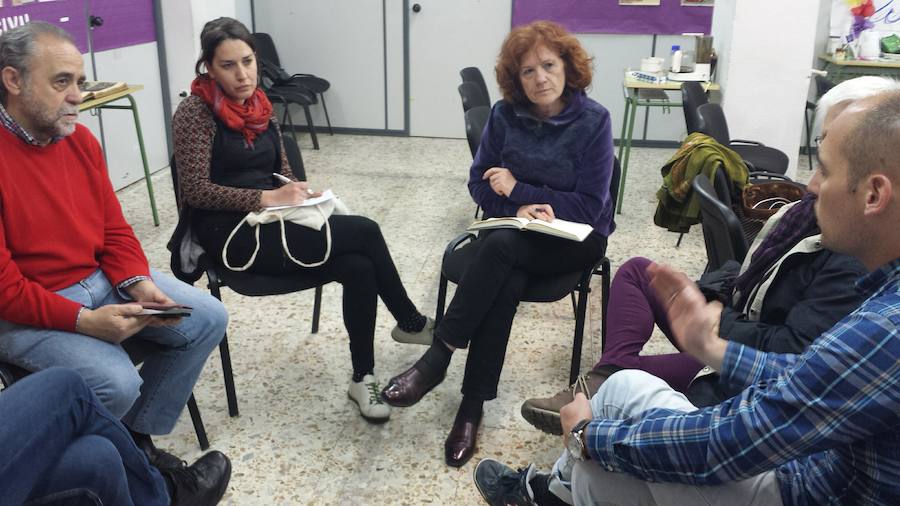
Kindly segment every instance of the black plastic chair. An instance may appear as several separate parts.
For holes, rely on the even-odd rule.
[[[465,111],[464,118],[467,140],[473,160],[480,145],[480,141],[487,121],[491,112],[490,106],[478,106]],[[476,210],[474,216],[477,220],[480,210],[480,206],[476,204]]]
[[[490,107],[484,106],[478,106],[467,110],[464,114],[464,119],[467,139],[471,154],[474,158],[478,150],[483,132],[491,111]]]
[[[245,296],[256,296],[279,295],[315,288],[311,334],[318,332],[321,309],[322,285],[301,274],[267,275],[230,270],[224,267],[219,260],[205,253],[199,260],[208,281],[208,288],[213,296],[221,301],[221,288],[229,287],[235,292]],[[220,352],[230,416],[234,417],[239,414],[227,336],[227,331],[220,344]],[[298,180],[306,180],[305,171],[299,149],[291,136],[283,133],[282,138],[292,171]],[[170,168],[177,205],[181,207],[177,169],[174,157],[171,158]],[[175,276],[192,285],[194,280],[181,278],[177,269],[172,268]]]
[[[283,113],[280,123],[281,127],[290,131],[296,142],[296,133],[289,107],[291,103],[300,105],[303,109],[314,150],[319,148],[317,135],[309,107],[317,103],[315,94],[306,88],[298,85],[288,83],[284,84],[275,84],[284,77],[283,70],[266,60],[259,57],[258,61],[260,70],[260,86],[272,103],[280,103],[283,107]]]
[[[490,95],[483,76],[480,70],[476,67],[465,67],[460,72],[460,76],[463,82],[471,82],[477,85],[480,90],[482,95],[488,106],[490,106]]]
[[[780,174],[784,174],[788,168],[789,160],[786,154],[777,149],[766,146],[758,142],[738,139],[731,139],[726,119],[720,105],[713,103],[707,103],[698,107],[698,111],[702,119],[701,132],[712,137],[717,141],[738,153],[752,171],[762,171]]]
[[[688,134],[702,131],[702,124],[703,120],[698,111],[700,106],[709,102],[707,93],[703,89],[702,85],[698,82],[685,82],[681,85],[682,101],[682,108],[684,113],[687,131]]]
[[[490,108],[490,104],[488,99],[476,83],[470,82],[464,82],[457,87],[461,98],[463,110],[465,112],[475,107],[485,106]]]
[[[601,322],[601,353],[605,347],[606,337],[606,323],[611,275],[611,267],[608,257],[604,257],[589,268],[553,277],[531,278],[521,301],[526,302],[555,302],[570,294],[575,316],[575,327],[569,380],[570,384],[574,383],[579,374],[588,297],[591,291],[590,282],[594,275],[601,275],[601,299],[603,315]],[[464,233],[449,243],[444,252],[438,290],[435,321],[440,322],[444,312],[448,280],[457,284],[467,267],[474,258],[481,245],[473,233]],[[621,173],[619,161],[614,158],[613,171],[610,183],[610,194],[614,210],[616,202],[616,193]]]
[[[698,174],[692,181],[692,187],[700,201],[701,215],[701,222],[708,260],[706,272],[718,269],[728,260],[742,262],[749,248],[742,229],[740,221],[731,208],[718,199],[716,189],[707,177],[703,174]]]
[[[123,349],[128,353],[129,357],[135,365],[141,365],[146,357],[162,348],[162,346],[150,341],[138,339],[128,339],[122,342]],[[209,449],[208,437],[193,392],[188,400],[187,405],[199,444],[202,450]],[[0,361],[0,391],[9,387],[17,381],[31,374],[31,372],[13,364]]]

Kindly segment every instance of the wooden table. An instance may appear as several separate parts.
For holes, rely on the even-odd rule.
[[[621,214],[622,203],[631,147],[637,107],[682,107],[682,102],[671,100],[666,92],[680,90],[682,81],[668,81],[661,83],[650,83],[629,77],[624,78],[623,85],[623,90],[625,98],[625,109],[618,154],[622,169],[618,191],[616,213]],[[707,82],[701,84],[706,92],[720,89],[719,84]]]
[[[900,72],[900,62],[891,60],[853,60],[835,59],[832,55],[822,54],[817,57],[824,63],[823,70],[828,71],[828,78],[833,81],[837,82],[861,75],[879,75],[896,77]]]
[[[152,184],[148,161],[143,140],[141,127],[137,105],[132,94],[143,89],[143,85],[129,85],[127,89],[96,99],[86,100],[79,105],[79,111],[87,111],[95,109],[108,109],[129,110],[132,112],[144,170],[145,178],[151,206],[153,220],[155,226],[159,226],[159,219]],[[110,103],[124,98],[128,100],[129,105],[112,105]]]

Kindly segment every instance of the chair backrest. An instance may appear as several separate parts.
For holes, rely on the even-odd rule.
[[[697,109],[702,105],[708,103],[708,97],[699,82],[684,82],[681,87],[682,97],[682,105],[688,134],[702,131],[702,119]]]
[[[300,149],[296,141],[291,134],[282,133],[282,139],[285,149],[285,153],[294,176],[301,181],[306,181],[305,167],[304,166]]]
[[[488,99],[477,84],[473,82],[464,82],[458,86],[458,91],[460,95],[464,112],[474,107],[484,106],[491,107]]]
[[[824,77],[819,75],[815,75],[814,80],[816,88],[816,98],[818,99],[822,97],[825,93],[837,85],[833,82]]]
[[[698,112],[701,119],[701,132],[713,138],[722,145],[728,145],[730,141],[730,136],[725,115],[720,105],[715,103],[706,103],[698,107]]]
[[[466,111],[464,115],[466,134],[467,139],[471,153],[474,159],[477,152],[485,126],[491,111],[490,107],[484,106],[477,106]]]
[[[732,184],[721,164],[719,164],[714,177],[713,185],[717,198],[725,205],[729,208],[733,209],[732,205],[733,201],[732,194]]]
[[[261,32],[251,34],[256,47],[256,53],[258,58],[261,58],[273,63],[279,67],[281,66],[279,57],[272,38],[269,34]]]
[[[460,75],[463,82],[473,82],[478,86],[487,102],[487,105],[490,105],[490,95],[481,71],[476,67],[467,67],[460,70]]]
[[[726,261],[731,260],[742,262],[748,251],[748,246],[738,219],[730,207],[718,200],[712,184],[704,174],[699,174],[692,180],[692,187],[700,201],[702,229],[707,252],[708,262],[706,270],[711,271],[720,268]]]

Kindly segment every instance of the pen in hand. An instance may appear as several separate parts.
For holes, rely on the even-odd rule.
[[[285,184],[290,184],[295,182],[283,175],[278,173],[272,173],[273,176],[281,182]],[[312,195],[315,193],[312,189],[307,188],[306,190],[307,194]]]

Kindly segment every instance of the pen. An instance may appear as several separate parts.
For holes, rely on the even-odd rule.
[[[281,174],[277,173],[272,173],[273,176],[277,179],[283,183],[288,184],[292,183],[294,182],[290,179]],[[313,190],[307,188],[306,192],[310,195],[311,195],[315,194]]]
[[[281,174],[277,173],[273,173],[272,175],[281,182],[287,184],[294,182],[290,179]]]

